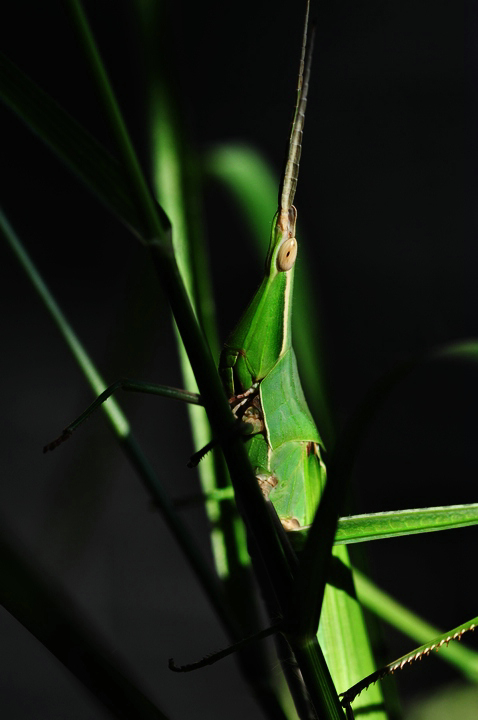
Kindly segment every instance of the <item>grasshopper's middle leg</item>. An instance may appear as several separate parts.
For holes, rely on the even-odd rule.
[[[199,395],[195,393],[190,392],[177,388],[124,378],[119,380],[107,387],[85,411],[69,425],[63,430],[60,436],[43,447],[43,452],[47,452],[53,450],[69,438],[78,427],[115,392],[120,389],[127,391],[158,395],[187,402],[193,404],[201,405],[203,404]]]

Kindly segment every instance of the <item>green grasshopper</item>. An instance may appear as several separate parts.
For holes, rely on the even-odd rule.
[[[273,221],[270,244],[266,260],[264,278],[239,322],[229,337],[220,356],[219,372],[234,415],[249,425],[251,437],[247,439],[248,453],[264,496],[272,502],[286,530],[297,528],[312,521],[326,477],[320,453],[321,439],[307,405],[301,385],[291,338],[292,305],[294,270],[297,254],[296,226],[297,212],[293,204],[297,181],[313,44],[313,37],[306,56],[308,9],[307,9],[298,82],[298,93],[283,176],[279,190],[279,207]]]
[[[248,453],[264,496],[270,500],[286,529],[295,529],[312,522],[327,475],[320,454],[321,439],[304,397],[291,340],[292,301],[294,268],[297,255],[297,242],[295,235],[297,212],[293,204],[297,181],[313,44],[313,37],[306,53],[309,7],[308,3],[304,28],[298,82],[297,100],[291,130],[285,166],[279,190],[279,207],[274,219],[264,278],[243,316],[227,340],[219,361],[219,372],[234,415],[243,425]],[[110,386],[81,416],[65,429],[59,438],[45,446],[44,451],[53,449],[64,440],[101,404],[119,388],[165,395],[193,403],[201,404],[200,398],[193,393],[123,379]],[[201,459],[205,452],[195,454]]]

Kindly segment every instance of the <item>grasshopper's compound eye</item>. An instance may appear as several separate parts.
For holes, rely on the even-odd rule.
[[[278,252],[277,259],[277,267],[279,271],[285,272],[291,269],[295,262],[297,254],[297,242],[296,238],[289,238],[283,242]]]

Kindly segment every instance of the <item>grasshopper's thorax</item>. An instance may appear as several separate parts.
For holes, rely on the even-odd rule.
[[[277,362],[291,345],[291,320],[294,265],[297,253],[297,241],[295,237],[296,209],[292,207],[287,210],[278,212],[274,218],[269,249],[266,260],[264,278],[238,324],[229,337],[221,354],[219,365],[219,370],[227,393],[230,397],[246,391],[253,385],[265,378]]]

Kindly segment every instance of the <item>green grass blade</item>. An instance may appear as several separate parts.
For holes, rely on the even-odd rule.
[[[196,291],[199,270],[193,261],[196,256],[191,249],[191,229],[188,220],[188,202],[195,189],[186,190],[184,178],[185,170],[185,160],[182,148],[183,140],[178,129],[178,120],[172,106],[171,99],[160,77],[156,73],[151,79],[149,129],[154,188],[159,201],[170,217],[174,228],[173,241],[175,257],[191,302],[198,316],[202,316],[201,308],[212,305],[210,290],[203,281],[201,297]],[[206,504],[206,510],[212,525],[211,540],[217,570],[220,578],[226,578],[230,571],[230,563],[248,565],[249,560],[245,544],[244,532],[240,533],[239,522],[236,513],[231,514],[232,502],[229,507],[220,505],[211,498],[215,491],[231,485],[227,473],[222,473],[219,486],[216,479],[218,464],[214,454],[207,454],[198,466],[203,493],[209,498]],[[197,408],[188,408],[195,449],[199,450],[211,440],[212,432],[204,410]],[[185,348],[176,330],[184,387],[193,392],[198,391],[195,379]],[[230,521],[235,522],[232,515],[236,515],[235,525],[239,532],[223,532],[224,524],[223,514],[230,517]],[[149,29],[157,26],[151,18],[145,19],[143,26]],[[228,542],[232,542],[236,549],[228,548]],[[217,340],[215,332],[211,340],[216,344]]]
[[[314,637],[309,640],[296,642],[294,649],[296,657],[300,667],[306,669],[306,673],[302,670],[305,683],[313,699],[318,699],[314,704],[319,718],[323,718],[327,720],[344,720],[344,715],[337,694],[331,682],[330,673],[316,638]]]
[[[334,543],[336,545],[357,543],[396,537],[460,528],[478,524],[478,502],[464,505],[456,505],[383,512],[357,515],[339,518]],[[289,538],[295,550],[300,552],[303,548],[309,531],[309,525],[298,530],[290,532]]]
[[[269,246],[272,219],[277,208],[277,195],[278,179],[257,151],[246,145],[230,144],[218,145],[208,152],[204,161],[204,168],[207,176],[218,181],[226,187],[232,195],[237,203],[241,213],[248,225],[257,251],[257,261],[262,263]]]
[[[373,672],[376,666],[360,601],[354,596],[353,589],[339,587],[327,584],[324,597],[318,632],[318,638],[324,652],[335,685],[339,693],[344,691],[363,677]],[[367,697],[359,697],[354,706],[357,716],[369,720],[387,720],[387,714],[380,685],[376,684],[370,690]],[[334,557],[339,560],[344,567],[351,567],[347,550],[343,545],[333,550]]]
[[[5,238],[59,330],[94,394],[98,395],[106,389],[107,385],[97,370],[88,354],[71,327],[55,299],[49,290],[2,210],[0,208],[0,226]],[[101,406],[108,419],[116,435],[120,438],[126,437],[131,430],[127,419],[114,398],[110,398]]]

